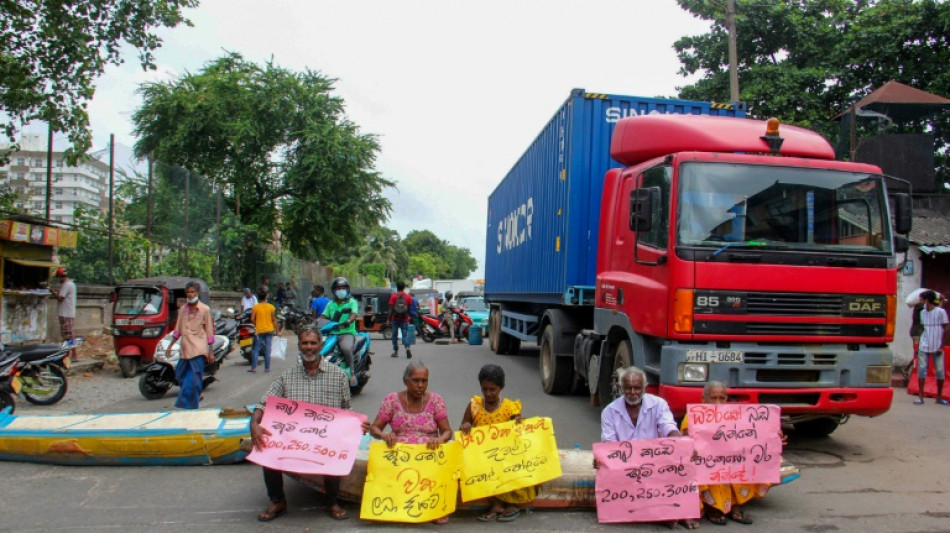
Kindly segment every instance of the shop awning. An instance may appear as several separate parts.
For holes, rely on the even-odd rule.
[[[921,253],[928,254],[926,255],[937,254],[950,253],[950,245],[926,246],[922,245],[918,247]]]
[[[55,263],[48,261],[25,259],[15,258],[6,258],[7,260],[17,264],[25,266],[54,268],[63,266],[62,264]]]

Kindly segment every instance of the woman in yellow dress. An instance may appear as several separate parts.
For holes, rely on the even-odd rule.
[[[505,373],[499,365],[487,364],[480,369],[478,378],[483,396],[474,396],[465,411],[460,428],[463,433],[468,433],[472,427],[500,423],[512,420],[521,421],[522,406],[519,400],[511,400],[500,397],[505,384]],[[537,495],[537,486],[530,486],[495,496],[490,498],[492,505],[488,513],[478,517],[479,521],[486,522],[496,520],[503,522],[514,521],[520,514],[520,506],[531,503]]]
[[[765,496],[769,488],[770,484],[717,484],[715,485],[700,485],[699,488],[705,516],[711,522],[718,525],[725,525],[728,517],[737,522],[744,524],[753,524],[752,519],[745,515],[741,506],[754,498],[761,498]],[[725,404],[728,400],[728,388],[724,383],[717,381],[711,381],[704,387],[702,403]],[[688,417],[684,417],[681,427],[684,436],[688,435]]]

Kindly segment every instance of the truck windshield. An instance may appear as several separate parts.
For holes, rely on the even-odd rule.
[[[114,314],[131,315],[154,315],[160,312],[163,298],[161,293],[158,289],[137,287],[120,287],[117,294]]]
[[[817,169],[717,163],[699,163],[687,162],[680,166],[677,241],[679,245],[716,248],[720,249],[731,243],[735,246],[775,247],[785,249],[870,253],[891,253],[891,242],[883,183],[879,175]]]

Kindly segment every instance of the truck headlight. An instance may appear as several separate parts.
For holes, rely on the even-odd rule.
[[[152,338],[157,337],[161,335],[164,329],[163,327],[152,327],[148,328],[144,328],[142,331],[142,338]]]
[[[891,379],[891,366],[868,366],[866,369],[866,383],[870,384],[874,383],[878,384],[885,383],[890,383]]]
[[[678,380],[681,382],[704,382],[707,380],[708,372],[708,365],[703,363],[683,363],[679,365],[678,372]]]

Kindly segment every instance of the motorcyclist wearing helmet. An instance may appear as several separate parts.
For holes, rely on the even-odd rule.
[[[359,309],[357,300],[350,295],[350,282],[344,277],[338,277],[331,283],[331,290],[333,298],[325,307],[323,316],[332,321],[339,323],[341,327],[330,334],[338,336],[338,344],[348,367],[351,371],[350,385],[355,387],[358,383],[355,376],[353,356],[353,352],[357,332],[355,322],[359,317]]]
[[[451,339],[450,343],[458,343],[458,332],[455,325],[455,316],[452,310],[457,306],[452,291],[446,291],[443,299],[440,305],[443,319],[448,329],[448,333]]]

